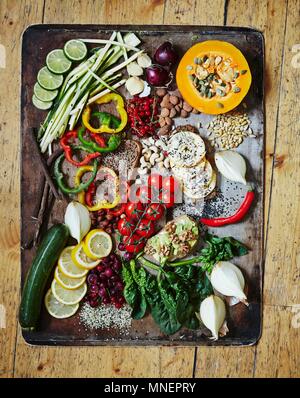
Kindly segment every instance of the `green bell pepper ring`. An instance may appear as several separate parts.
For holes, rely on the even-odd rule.
[[[92,117],[97,117],[100,125],[104,125],[111,128],[116,129],[120,126],[121,122],[117,117],[107,112],[101,112],[97,111],[92,113]]]
[[[87,140],[83,137],[84,131],[85,133],[85,128],[80,128],[78,131],[78,138],[84,147],[87,149],[93,150],[94,152],[105,153],[111,152],[117,149],[121,143],[122,139],[119,135],[113,135],[109,137],[108,141],[106,146],[99,146],[97,142],[91,140],[91,141]],[[97,141],[100,143],[99,138],[101,138],[101,143],[104,142],[103,138],[101,137],[98,138],[97,134],[92,133],[87,130],[87,131],[90,135],[92,137]]]
[[[83,182],[79,185],[75,187],[70,187],[65,184],[64,179],[64,175],[62,171],[61,172],[62,163],[65,159],[65,153],[62,153],[56,160],[54,166],[54,175],[59,188],[63,193],[68,194],[75,194],[80,192],[88,188],[88,187],[94,180],[96,176],[98,169],[98,160],[94,158],[92,174],[90,178],[85,182]],[[79,146],[75,146],[74,149],[81,149],[83,148]]]

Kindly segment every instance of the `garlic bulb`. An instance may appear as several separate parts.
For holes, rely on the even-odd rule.
[[[73,201],[68,204],[65,214],[64,220],[70,231],[70,235],[77,240],[78,243],[80,243],[85,235],[88,233],[91,227],[91,221],[88,210],[85,206],[78,202]]]
[[[226,314],[226,310],[225,305],[222,299],[215,295],[211,295],[202,301],[200,307],[200,316],[203,323],[212,333],[213,339],[216,340],[218,339],[220,330],[225,320]]]
[[[212,286],[220,293],[226,296],[230,296],[238,298],[241,301],[248,305],[246,296],[244,292],[245,282],[243,275],[239,268],[230,262],[225,261],[221,261],[215,264],[210,277]]]
[[[232,181],[238,182],[242,183],[246,185],[247,183],[245,178],[246,170],[246,164],[244,158],[238,153],[234,151],[228,150],[227,151],[223,151],[215,153],[215,163],[220,173],[226,178]]]

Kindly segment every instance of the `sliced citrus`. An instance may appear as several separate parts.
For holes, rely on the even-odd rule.
[[[80,267],[74,263],[71,256],[72,250],[76,247],[74,246],[67,246],[62,252],[59,258],[58,263],[59,270],[66,276],[72,278],[81,278],[85,276],[87,274],[88,270]]]
[[[62,84],[64,79],[62,75],[58,75],[51,72],[47,67],[43,67],[38,73],[37,78],[39,85],[43,88],[47,90],[55,90],[59,88]]]
[[[55,49],[50,52],[47,56],[46,61],[47,66],[50,71],[55,74],[63,74],[67,72],[71,67],[72,63],[65,55],[63,50],[61,49]]]
[[[83,242],[82,242],[76,246],[75,247],[72,251],[71,256],[74,263],[79,267],[81,267],[86,270],[89,270],[95,267],[99,264],[101,260],[97,258],[92,258],[85,253],[83,245]]]
[[[89,232],[86,237],[84,241],[84,250],[87,256],[93,259],[103,258],[109,255],[112,249],[112,240],[110,235],[104,231],[100,229],[94,229]]]
[[[63,288],[60,284],[57,283],[56,279],[54,279],[51,285],[51,289],[52,293],[56,299],[57,300],[61,303],[67,305],[74,305],[80,302],[84,297],[87,291],[87,284],[85,283],[80,287],[74,290],[67,289]]]
[[[87,54],[87,48],[84,42],[83,42],[79,40],[72,39],[67,42],[64,47],[64,52],[65,54],[70,60],[75,61],[80,61],[84,59]]]
[[[85,276],[80,278],[71,278],[65,275],[60,271],[59,267],[56,267],[54,275],[54,277],[56,280],[63,288],[73,290],[79,288],[85,282],[86,278]]]
[[[45,305],[47,310],[49,314],[55,318],[60,319],[62,319],[70,317],[76,313],[79,307],[79,303],[72,305],[66,305],[57,300],[54,296],[51,289],[49,289],[45,297]]]

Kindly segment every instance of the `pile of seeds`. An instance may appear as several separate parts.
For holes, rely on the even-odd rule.
[[[117,329],[125,333],[131,326],[132,319],[131,318],[131,309],[129,305],[124,305],[122,308],[118,309],[113,305],[101,305],[96,308],[92,308],[87,301],[82,307],[79,314],[80,319],[80,323],[84,325],[88,329],[105,329],[110,328]]]
[[[243,113],[235,111],[230,113],[225,114],[221,114],[215,117],[206,127],[209,132],[208,134],[211,145],[217,149],[231,149],[236,148],[243,142],[244,138],[249,137],[256,137],[252,130],[250,126],[250,121],[248,117],[247,113]]]

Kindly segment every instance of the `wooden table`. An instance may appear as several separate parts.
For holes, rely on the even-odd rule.
[[[0,0],[0,75],[1,87],[0,116],[0,225],[0,312],[6,312],[6,326],[3,317],[0,323],[0,377],[209,377],[300,377],[300,266],[299,262],[300,202],[300,150],[300,110],[299,103],[300,81],[300,0],[184,0],[19,0]],[[167,348],[51,347],[33,347],[26,345],[21,336],[17,321],[17,314],[20,296],[19,227],[20,212],[19,181],[19,126],[20,112],[19,103],[21,34],[28,25],[38,23],[93,23],[184,24],[249,26],[259,29],[264,33],[266,44],[266,149],[265,242],[264,315],[262,336],[257,346],[238,348]],[[6,68],[3,67],[3,45],[6,53]]]

